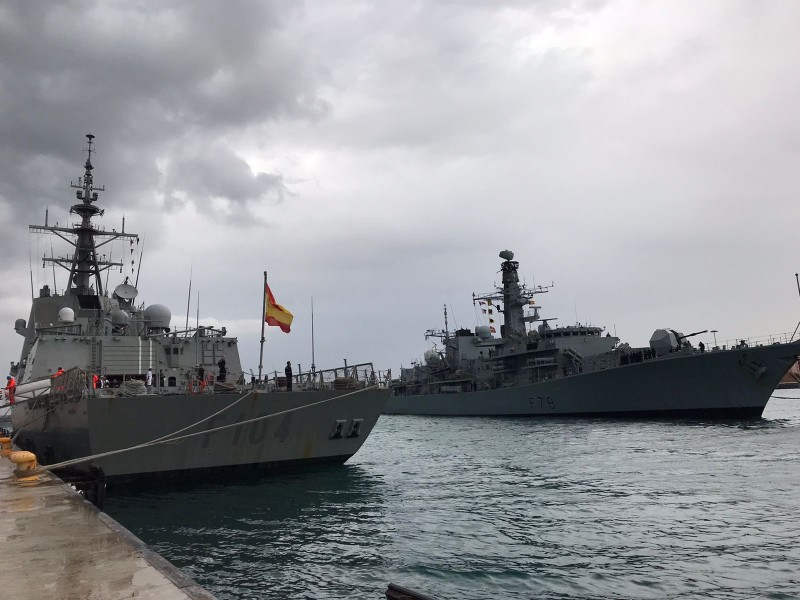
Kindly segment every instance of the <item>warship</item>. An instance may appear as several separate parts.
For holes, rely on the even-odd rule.
[[[110,484],[203,478],[211,471],[236,475],[317,463],[343,463],[360,449],[380,415],[390,392],[368,363],[298,374],[288,381],[282,377],[260,379],[245,378],[239,356],[239,341],[222,328],[202,327],[171,328],[171,312],[165,305],[137,303],[138,272],[134,283],[128,276],[109,294],[101,276],[124,266],[101,253],[105,245],[115,241],[124,246],[122,256],[133,255],[139,237],[122,229],[109,231],[92,223],[105,212],[98,205],[98,195],[106,188],[94,186],[92,158],[93,136],[89,134],[85,172],[74,187],[78,201],[70,209],[77,222],[67,226],[50,225],[30,226],[31,232],[53,234],[75,247],[71,256],[42,259],[69,271],[69,280],[61,295],[45,284],[33,300],[29,320],[17,319],[14,330],[24,338],[20,359],[10,367],[17,384],[10,406],[15,444],[36,454],[41,465],[82,465]]]
[[[542,318],[534,296],[550,290],[541,286],[531,288],[519,282],[518,263],[510,250],[501,251],[502,284],[489,294],[473,295],[473,304],[490,315],[503,314],[499,338],[490,324],[448,332],[446,308],[444,331],[428,330],[425,338],[438,338],[442,346],[426,351],[423,362],[401,370],[399,378],[391,381],[392,394],[386,406],[385,414],[495,416],[527,415],[532,416],[607,416],[690,415],[709,417],[744,417],[761,415],[774,389],[800,353],[800,341],[754,345],[743,341],[730,348],[715,346],[707,350],[702,342],[695,348],[690,338],[706,331],[684,335],[672,328],[656,329],[646,348],[631,347],[600,327],[585,325],[553,326],[550,319]]]

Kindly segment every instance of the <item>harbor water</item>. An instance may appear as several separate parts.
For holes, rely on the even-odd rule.
[[[345,465],[233,484],[208,483],[189,488],[113,492],[104,510],[204,587],[222,599],[350,598],[379,599],[390,581],[440,599],[621,598],[797,598],[800,585],[800,390],[777,390],[761,418],[735,421],[494,418],[440,418],[384,415],[359,453]]]

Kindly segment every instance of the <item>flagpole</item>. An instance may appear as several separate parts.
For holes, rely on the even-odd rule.
[[[192,273],[193,265],[190,265],[190,272],[189,287],[187,297],[187,311],[185,329],[184,333],[184,337],[188,337],[188,324],[189,320],[191,295],[192,277]]]
[[[199,356],[200,333],[199,330],[199,289],[197,292],[196,323],[195,342],[195,354],[196,364],[201,364]]]
[[[266,305],[266,295],[267,275],[267,271],[264,271],[264,285],[262,289],[262,298],[261,329],[260,351],[258,373],[258,380],[261,381],[263,365],[263,354],[265,338],[265,327]]]
[[[312,383],[315,376],[315,365],[314,342],[314,316],[313,295],[311,298],[311,327],[312,359],[311,369],[312,377]]]

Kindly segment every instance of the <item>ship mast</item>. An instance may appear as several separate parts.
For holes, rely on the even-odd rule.
[[[87,158],[83,177],[79,177],[77,184],[70,183],[70,187],[78,190],[75,195],[80,202],[70,207],[70,214],[77,214],[81,219],[81,223],[70,228],[48,226],[46,221],[44,226],[29,226],[30,231],[53,233],[73,246],[75,250],[72,257],[43,257],[43,262],[51,262],[69,271],[69,278],[66,294],[79,296],[104,295],[101,272],[111,267],[122,267],[123,262],[114,262],[98,259],[97,249],[113,240],[121,238],[136,239],[138,244],[138,234],[124,233],[124,221],[121,232],[107,232],[93,227],[91,221],[92,217],[104,215],[104,210],[97,206],[98,192],[105,191],[105,186],[95,187],[93,180],[91,159],[94,135],[87,134]],[[107,238],[100,243],[96,243],[96,238]],[[95,287],[91,288],[93,279]]]
[[[502,278],[502,287],[498,287],[494,293],[478,295],[473,294],[473,304],[477,301],[485,301],[492,302],[503,301],[503,308],[504,324],[501,330],[501,337],[523,337],[526,333],[525,323],[538,320],[538,309],[533,316],[526,316],[523,309],[529,305],[534,295],[547,292],[547,288],[541,286],[531,289],[524,285],[520,285],[518,273],[519,263],[513,260],[514,254],[511,250],[503,250],[498,256],[504,260],[501,264]],[[498,306],[498,311],[502,310]]]

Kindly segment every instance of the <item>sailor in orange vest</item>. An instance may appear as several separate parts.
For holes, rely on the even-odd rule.
[[[56,379],[64,374],[64,371],[62,367],[58,367],[57,371],[56,372],[52,377],[52,379]],[[57,392],[58,391],[63,391],[64,389],[64,384],[62,383],[61,385],[56,387]]]
[[[7,384],[4,389],[6,390],[9,401],[9,404],[14,404],[15,402],[14,394],[16,386],[16,379],[12,376],[7,376]]]
[[[93,374],[92,378],[93,388],[96,389],[98,388],[100,383],[100,379],[98,375],[97,374]]]

